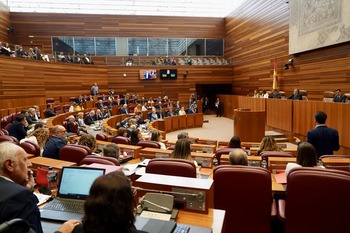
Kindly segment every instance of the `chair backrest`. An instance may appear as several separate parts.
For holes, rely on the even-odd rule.
[[[80,164],[84,164],[87,165],[95,163],[99,164],[112,165],[116,165],[112,162],[107,160],[101,159],[97,156],[93,157],[95,158],[87,157],[86,157],[81,160]]]
[[[90,149],[90,153],[88,153],[88,151],[84,146],[72,144],[68,144],[70,145],[66,145],[60,149],[59,156],[60,160],[68,161],[77,163],[78,166],[81,165],[81,161],[89,154],[92,154]]]
[[[156,148],[160,149],[160,144],[154,141],[145,140],[141,140],[135,145],[137,146],[141,146],[143,148]]]
[[[66,104],[64,105],[63,106],[63,112],[65,113],[69,112],[70,105]]]
[[[4,135],[9,135],[9,132],[5,129],[1,129],[2,132],[4,132]]]
[[[155,158],[150,160],[146,168],[146,173],[150,173],[166,175],[179,176],[196,178],[196,168],[194,162],[186,160],[181,159],[161,158]]]
[[[9,141],[14,143],[17,144],[19,143],[17,138],[13,137],[14,136],[5,135],[1,135],[0,138],[0,142]]]
[[[130,145],[131,141],[130,143],[130,139],[122,136],[117,136],[113,138],[112,141],[113,142],[117,144],[125,144]]]
[[[232,232],[249,233],[253,232],[266,233],[270,233],[271,208],[272,202],[271,177],[270,173],[268,170],[258,167],[253,167],[233,165],[222,165],[215,168],[213,177],[214,181],[214,209],[222,209],[226,211],[225,218],[225,232]]]
[[[29,141],[25,141],[21,143],[20,142],[20,146],[25,150],[27,154],[32,154],[36,157],[39,157],[40,155],[40,147],[36,144],[33,142]]]
[[[350,155],[323,155],[319,157],[319,159],[328,158],[350,158]]]
[[[50,104],[54,103],[54,98],[47,98],[46,100],[46,104]]]
[[[287,178],[287,192],[285,210],[286,217],[285,222],[285,233],[290,233],[294,232],[303,233],[316,232],[320,233],[337,232],[347,232],[350,227],[350,211],[350,201],[348,200],[350,195],[350,172],[329,169],[311,168],[294,168],[289,174]]]
[[[220,160],[222,155],[225,154],[229,154],[230,152],[233,148],[224,148],[217,150],[215,154],[216,159],[217,157],[218,165],[220,165]]]
[[[60,105],[56,105],[56,107],[55,105],[53,109],[56,114],[61,114],[62,113],[61,106]]]
[[[106,134],[102,133],[97,133],[96,136],[96,140],[104,141],[108,141],[108,136]]]
[[[109,161],[107,162],[111,162],[114,164],[112,165],[120,166],[120,163],[118,159],[111,157],[100,156],[92,155],[88,155],[84,158],[91,158],[95,159],[96,158],[102,160]]]

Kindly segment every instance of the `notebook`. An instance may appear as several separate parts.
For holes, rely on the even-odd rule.
[[[41,218],[59,221],[66,221],[72,219],[82,219],[83,215],[83,204],[89,193],[90,188],[95,179],[100,176],[105,174],[105,169],[100,168],[86,167],[78,167],[70,166],[68,167],[63,167],[61,172],[60,185],[57,193],[57,197],[53,200],[41,208],[40,207]]]

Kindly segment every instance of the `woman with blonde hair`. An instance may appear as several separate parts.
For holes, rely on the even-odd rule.
[[[37,128],[33,131],[25,138],[20,141],[20,143],[27,141],[30,141],[38,145],[40,149],[40,154],[42,155],[43,150],[47,141],[49,137],[49,131],[46,125],[42,126],[44,127],[39,127]]]
[[[142,111],[142,105],[141,104],[137,104],[135,108],[134,107],[134,111],[135,115],[140,112]]]
[[[267,151],[280,151],[276,142],[274,138],[270,136],[267,136],[263,138],[260,144],[260,147],[258,151],[258,155],[261,155],[262,152]]]

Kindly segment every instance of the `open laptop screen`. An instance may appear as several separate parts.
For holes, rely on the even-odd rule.
[[[63,167],[61,177],[60,184],[57,197],[80,199],[86,199],[89,193],[90,188],[95,179],[100,176],[105,174],[105,169],[88,167]]]

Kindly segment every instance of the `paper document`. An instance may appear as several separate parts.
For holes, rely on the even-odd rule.
[[[39,193],[34,192],[33,194],[38,198],[39,202],[38,201],[37,206],[39,206],[44,203],[48,201],[51,197],[51,195],[47,195]]]
[[[168,214],[155,212],[143,210],[141,214],[139,215],[142,217],[147,218],[151,218],[161,220],[169,221],[171,218],[171,214]]]

